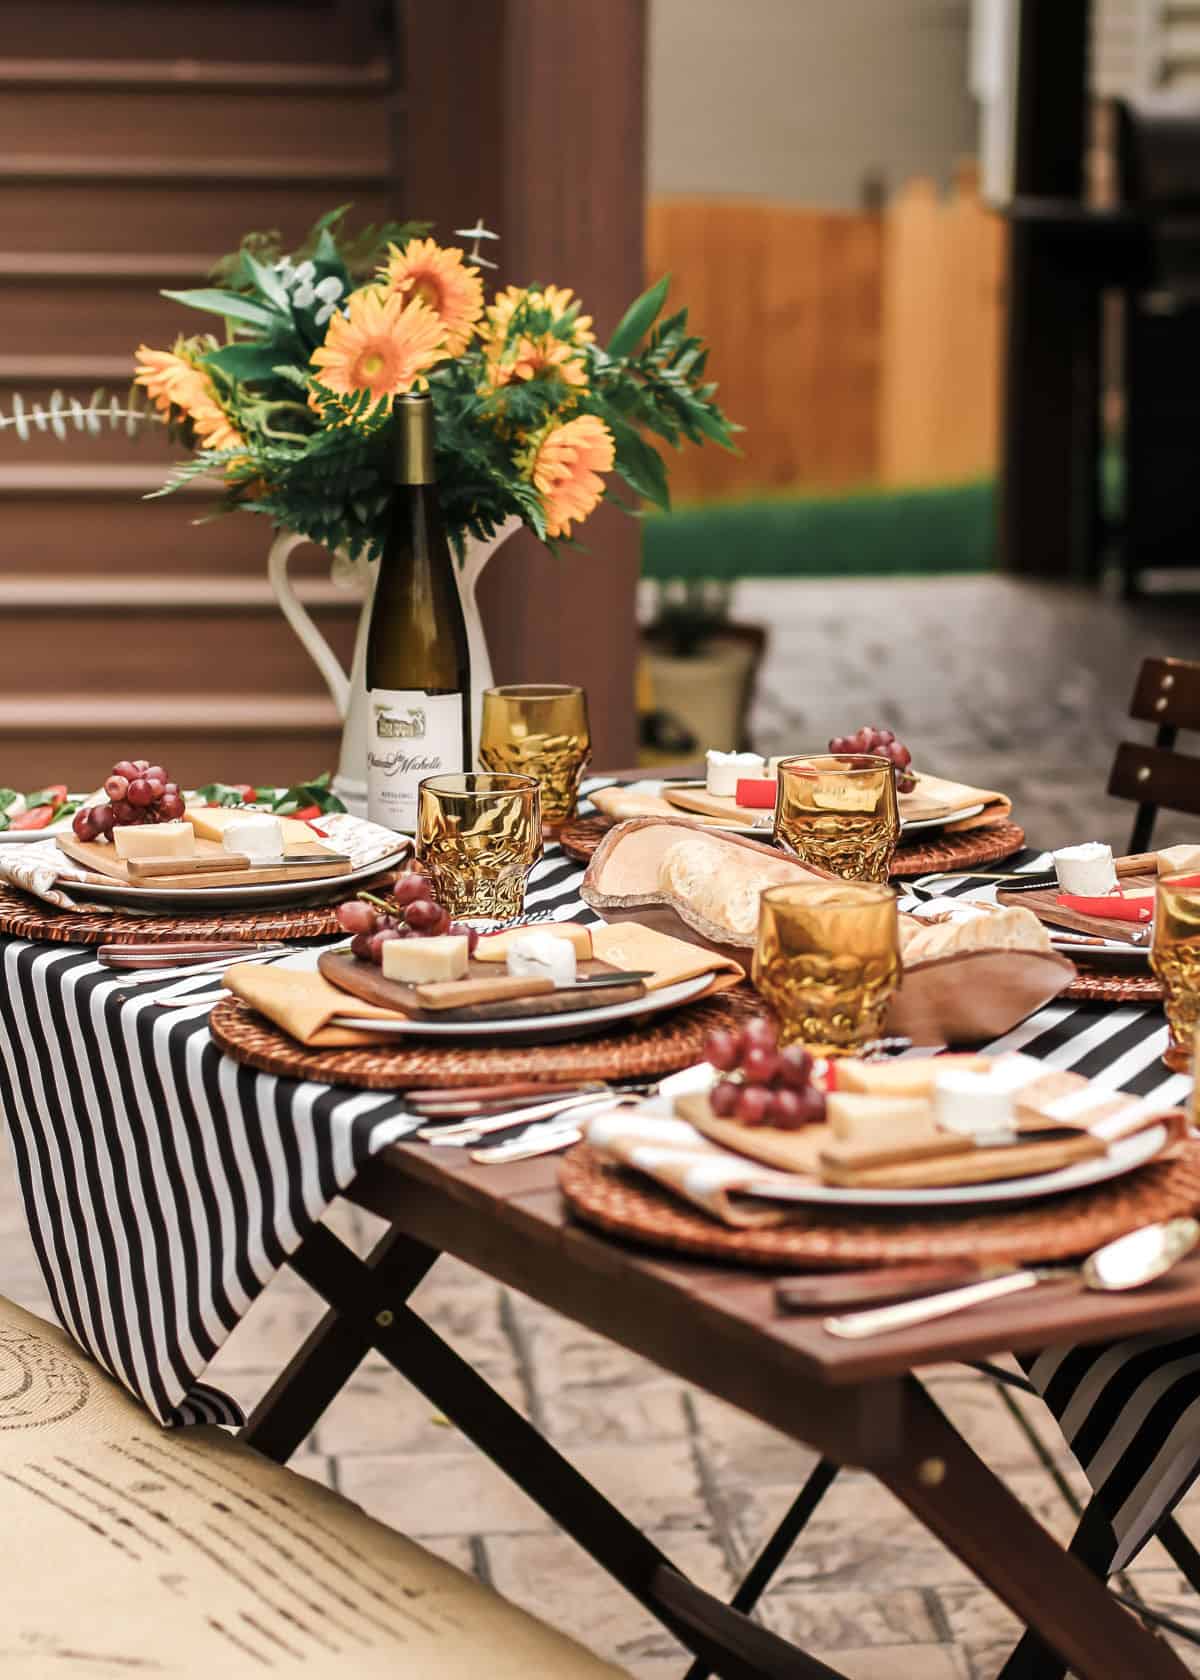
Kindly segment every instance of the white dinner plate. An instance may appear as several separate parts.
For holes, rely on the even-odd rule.
[[[689,1002],[708,988],[714,975],[707,973],[664,987],[632,1001],[535,1019],[521,1018],[468,1022],[389,1020],[359,1017],[349,1013],[335,1017],[331,1025],[399,1037],[521,1040],[547,1042],[603,1030],[611,1025],[656,1015]]]
[[[1072,960],[1101,964],[1105,967],[1146,967],[1150,953],[1150,943],[1136,946],[1123,941],[1107,940],[1098,945],[1082,943],[1063,936],[1053,928],[1044,924],[1054,950]]]
[[[61,819],[45,828],[32,830],[9,830],[0,831],[0,843],[18,844],[35,842],[71,833],[74,812],[71,816]]]
[[[774,827],[774,810],[761,809],[742,822],[735,823],[733,819],[710,819],[714,831],[761,839],[769,839]],[[986,808],[982,801],[950,811],[942,816],[910,821],[901,816],[901,831],[905,834],[941,829],[950,823],[978,815]],[[674,783],[669,786],[680,791],[704,789],[705,783],[698,781],[687,783]],[[705,814],[678,808],[678,816],[701,821],[706,821]]]
[[[396,866],[408,854],[406,844],[383,857],[344,874],[321,879],[240,886],[174,888],[140,887],[114,880],[102,882],[97,878],[87,883],[87,898],[141,907],[161,905],[185,909],[214,907],[247,908],[259,905],[278,905],[318,898],[341,897],[351,887]],[[70,888],[70,877],[63,877],[64,885]]]
[[[934,1188],[880,1189],[825,1186],[798,1181],[781,1189],[775,1184],[747,1185],[746,1193],[808,1204],[902,1208],[916,1207],[943,1208],[1027,1200],[1081,1189],[1119,1177],[1148,1163],[1164,1145],[1168,1129],[1159,1123],[1135,1135],[1112,1144],[1105,1156],[1084,1160],[1049,1173],[981,1184]]]

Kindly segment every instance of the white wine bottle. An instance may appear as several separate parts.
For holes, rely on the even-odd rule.
[[[470,735],[470,673],[467,635],[452,557],[442,521],[434,469],[434,419],[429,395],[409,394],[394,399],[397,430],[392,509],[369,623],[365,673],[368,702],[367,778],[369,819],[401,833],[415,832],[418,784],[427,776],[468,770],[473,762]]]

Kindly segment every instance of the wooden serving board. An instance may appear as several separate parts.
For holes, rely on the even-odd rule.
[[[418,1004],[415,986],[386,979],[379,968],[344,951],[327,951],[319,956],[318,969],[332,984],[355,997],[414,1018],[436,1022],[479,1022],[536,1018],[634,1001],[646,995],[642,982],[592,988],[582,992],[558,991],[521,999],[479,1003],[458,1009],[425,1010]],[[467,978],[494,981],[498,978],[496,963],[470,960]],[[578,976],[587,978],[618,972],[610,965],[593,959],[578,964]]]
[[[740,806],[733,796],[716,796],[709,793],[703,784],[663,787],[663,797],[675,808],[733,822],[743,827],[759,826],[766,830],[773,828],[773,811],[766,808]],[[960,798],[948,805],[945,800],[922,789],[922,777],[917,774],[917,788],[910,793],[899,795],[898,801],[901,821],[933,821],[979,801]]]
[[[330,878],[349,873],[351,865],[348,860],[335,859],[329,848],[316,841],[293,844],[288,850],[312,860],[285,865],[232,870],[221,867],[229,855],[220,843],[197,837],[195,844],[196,858],[212,858],[212,872],[157,878],[131,879],[124,859],[118,856],[113,845],[105,841],[81,841],[71,835],[58,837],[59,850],[92,873],[128,886],[154,891],[161,888],[176,890],[289,883]]]
[[[997,892],[997,900],[1002,904],[1026,907],[1047,925],[1121,942],[1138,949],[1148,948],[1148,940],[1132,938],[1134,932],[1148,933],[1151,923],[1136,924],[1088,914],[1055,903],[1061,889],[1055,886],[1033,891],[1008,891],[1001,887]],[[1114,859],[1117,876],[1127,892],[1143,889],[1153,893],[1157,877],[1153,870],[1153,855]],[[1145,872],[1149,863],[1150,873]]]

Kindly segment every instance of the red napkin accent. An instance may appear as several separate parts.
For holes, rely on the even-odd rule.
[[[736,786],[736,803],[739,807],[752,808],[773,809],[776,803],[778,784],[774,779],[738,779]]]
[[[1073,895],[1057,895],[1056,903],[1080,913],[1097,917],[1143,923],[1149,922],[1153,915],[1152,905],[1147,902],[1128,899],[1119,896],[1099,897],[1084,897]]]
[[[1172,887],[1189,888],[1195,888],[1200,887],[1200,875],[1193,875],[1189,876],[1183,876],[1176,879],[1172,879],[1171,883]]]

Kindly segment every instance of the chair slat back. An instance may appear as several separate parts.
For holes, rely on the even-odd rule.
[[[1147,852],[1159,808],[1200,816],[1200,759],[1174,750],[1178,729],[1200,731],[1200,662],[1155,657],[1146,659],[1140,668],[1130,707],[1131,719],[1154,724],[1157,732],[1153,745],[1121,742],[1117,749],[1108,783],[1108,794],[1137,802],[1138,808],[1129,846],[1130,853]]]

